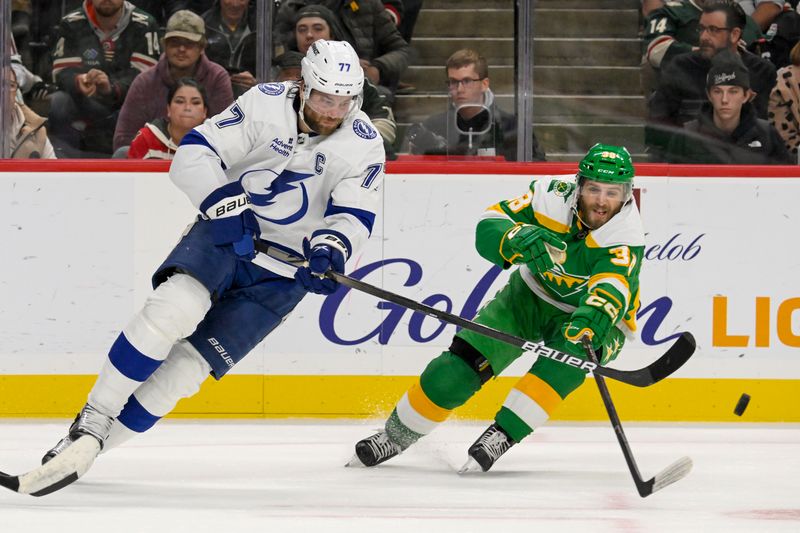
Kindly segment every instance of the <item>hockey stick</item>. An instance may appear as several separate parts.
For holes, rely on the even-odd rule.
[[[685,456],[670,465],[657,474],[652,479],[644,480],[641,475],[634,458],[603,376],[596,373],[594,377],[597,384],[599,391],[626,462],[640,496],[644,498],[657,491],[685,477],[690,471],[693,464],[691,458]],[[598,360],[588,336],[583,336],[582,342],[588,358],[596,364]]]
[[[72,483],[88,471],[100,451],[100,445],[98,440],[92,436],[86,435],[78,439],[61,453],[46,463],[24,474],[15,476],[0,472],[0,485],[18,493],[36,496],[43,496],[61,489]]]
[[[421,313],[517,347],[543,357],[586,371],[639,387],[646,387],[664,379],[680,368],[694,353],[696,346],[693,336],[688,332],[684,332],[664,354],[648,366],[637,370],[620,370],[599,365],[596,361],[585,361],[577,357],[547,347],[540,343],[535,343],[412,300],[342,274],[329,270],[325,276],[345,286],[402,306],[415,312]],[[296,267],[304,265],[304,261],[267,245],[260,241],[256,241],[256,250],[282,262]],[[258,264],[258,256],[253,261]],[[271,267],[262,264],[266,269]]]

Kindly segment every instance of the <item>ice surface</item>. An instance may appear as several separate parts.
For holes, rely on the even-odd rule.
[[[643,500],[638,496],[609,425],[549,425],[509,451],[488,473],[460,476],[455,473],[466,459],[466,450],[486,425],[449,422],[399,457],[372,469],[343,467],[353,454],[353,444],[380,426],[382,421],[206,421],[166,420],[146,434],[100,457],[83,479],[57,493],[39,498],[4,491],[0,493],[0,529],[3,533],[254,532],[374,533],[577,532],[800,531],[800,427],[796,425],[626,425],[625,430],[643,476],[647,479],[683,455],[691,456],[695,465],[689,476]],[[0,470],[17,474],[35,467],[41,454],[62,436],[70,421],[9,421],[0,421]]]

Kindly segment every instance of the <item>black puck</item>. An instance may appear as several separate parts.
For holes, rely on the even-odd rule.
[[[743,393],[740,398],[734,410],[734,414],[738,416],[742,416],[748,405],[750,400],[750,396]]]

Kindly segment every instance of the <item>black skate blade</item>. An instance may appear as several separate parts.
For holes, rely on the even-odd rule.
[[[99,440],[87,435],[78,439],[65,450],[50,461],[24,474],[16,476],[0,473],[0,485],[20,494],[28,494],[38,497],[53,493],[71,484],[81,477],[92,465],[100,450]]]

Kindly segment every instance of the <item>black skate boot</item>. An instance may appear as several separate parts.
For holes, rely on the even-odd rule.
[[[79,438],[85,435],[89,435],[97,439],[100,444],[101,451],[113,423],[114,419],[102,414],[87,403],[77,416],[69,428],[68,435],[61,440],[42,457],[42,464],[46,463],[62,452]]]
[[[367,467],[371,467],[377,465],[402,453],[403,449],[400,445],[392,441],[384,430],[358,442],[355,446],[356,456],[349,462],[347,466],[355,466],[359,464]]]
[[[467,451],[469,458],[466,464],[459,470],[459,474],[481,470],[487,472],[497,460],[502,455],[515,444],[515,441],[508,436],[497,424],[492,424],[475,442]]]

